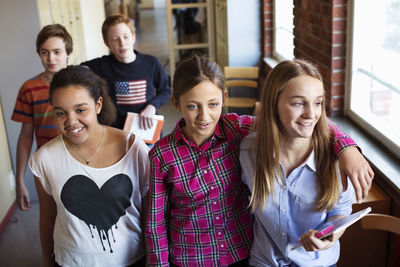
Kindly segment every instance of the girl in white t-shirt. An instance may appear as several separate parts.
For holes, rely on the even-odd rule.
[[[40,233],[44,264],[46,266],[53,266],[55,261],[58,266],[145,266],[142,224],[145,220],[148,186],[148,147],[138,137],[108,126],[115,119],[115,108],[108,95],[105,83],[86,66],[70,66],[54,75],[50,88],[50,102],[53,107],[55,122],[62,134],[45,145],[31,157],[29,165],[36,178],[35,180],[40,202]]]

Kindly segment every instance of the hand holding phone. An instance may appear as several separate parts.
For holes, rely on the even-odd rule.
[[[315,233],[315,237],[322,239],[329,237],[329,236],[342,231],[359,220],[371,211],[370,207],[367,208],[362,210],[354,213],[348,216],[343,217],[323,224],[322,229],[319,229],[317,233]],[[294,250],[298,248],[303,245],[298,244],[290,249]]]

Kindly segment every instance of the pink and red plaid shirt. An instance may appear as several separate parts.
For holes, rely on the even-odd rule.
[[[251,247],[253,237],[252,228],[252,220],[248,207],[249,192],[246,186],[241,180],[241,170],[239,161],[240,143],[242,138],[249,134],[255,117],[247,116],[239,116],[235,114],[226,114],[221,116],[214,133],[210,140],[200,147],[191,142],[183,135],[182,128],[185,124],[183,119],[179,121],[173,132],[160,140],[149,153],[149,158],[151,162],[150,177],[150,202],[146,233],[149,266],[168,266],[170,261],[179,266],[226,266],[247,258]],[[335,151],[339,153],[345,147],[355,143],[336,128],[336,134],[339,141],[335,143]]]

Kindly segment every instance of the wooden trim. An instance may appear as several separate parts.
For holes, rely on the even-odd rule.
[[[258,79],[259,73],[259,68],[257,67],[233,67],[225,66],[224,69],[224,75],[226,79],[233,78],[237,78],[254,79]]]
[[[171,8],[173,9],[188,8],[204,7],[207,8],[207,3],[205,2],[201,3],[195,3],[179,4],[171,4]]]
[[[15,200],[14,202],[9,209],[5,216],[0,225],[0,235],[2,234],[6,227],[9,221],[17,208],[17,203]]]
[[[226,87],[245,87],[258,88],[258,82],[256,81],[247,80],[243,80],[239,79],[241,80],[227,80],[225,83]]]
[[[174,45],[174,49],[176,50],[183,49],[187,49],[204,48],[209,48],[210,44],[208,43],[194,43],[192,44],[182,44]]]
[[[173,0],[166,0],[166,8],[168,29],[169,51],[170,71],[171,83],[174,81],[172,81],[176,66],[176,51],[179,50],[189,49],[204,48],[208,49],[208,56],[213,60],[215,56],[214,17],[212,1],[210,0],[206,0],[206,2],[199,3],[177,4],[173,4],[171,1]],[[179,44],[176,44],[174,38],[173,19],[172,12],[174,9],[185,8],[198,8],[196,7],[205,8],[207,13],[206,18],[207,35],[208,39],[206,43]]]
[[[365,217],[361,219],[361,225],[363,229],[374,230],[380,230],[392,232],[397,234],[400,235],[400,218],[399,218],[392,216],[383,214],[379,214],[373,213],[374,214],[369,214],[365,216]]]

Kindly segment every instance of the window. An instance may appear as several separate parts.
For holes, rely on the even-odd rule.
[[[294,46],[293,39],[294,41],[293,30],[294,27],[293,22],[293,0],[275,0],[274,3],[274,40],[274,49],[273,54],[276,58],[280,60],[287,59],[294,59]]]
[[[380,140],[393,152],[400,157],[400,15],[400,0],[384,0],[380,1],[370,0],[354,0],[349,2],[350,6],[349,13],[349,22],[353,24],[349,29],[350,35],[348,65],[348,70],[349,100],[346,106],[349,115],[369,132]]]

